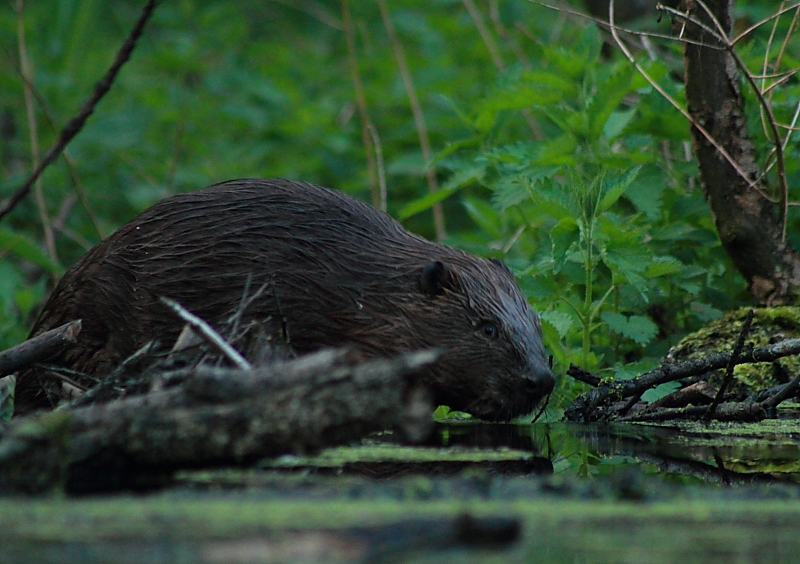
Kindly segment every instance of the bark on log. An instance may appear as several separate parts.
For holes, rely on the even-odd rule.
[[[743,178],[720,152],[693,125],[692,136],[706,195],[721,242],[737,269],[747,281],[756,304],[771,305],[793,302],[800,293],[800,256],[785,238],[773,204],[750,183],[754,182],[762,191],[766,190],[756,161],[755,148],[749,137],[740,82],[741,77],[734,59],[723,42],[692,20],[701,22],[713,31],[717,26],[696,0],[682,0],[679,10],[688,14],[688,19],[676,18],[675,25],[689,41],[685,45],[686,95],[689,113],[727,152],[745,173],[748,178]],[[732,29],[732,0],[704,0],[706,5],[729,37]]]
[[[355,440],[371,432],[400,427],[417,434],[426,433],[419,428],[431,424],[432,404],[421,411],[417,405],[406,406],[407,400],[422,401],[413,384],[413,374],[437,358],[435,352],[410,353],[387,360],[375,360],[354,364],[347,354],[335,351],[323,351],[293,361],[250,370],[226,369],[200,366],[186,373],[183,385],[123,400],[44,415],[44,421],[63,421],[45,428],[58,430],[50,436],[23,431],[38,423],[27,417],[18,419],[0,443],[0,490],[35,491],[40,482],[50,489],[55,481],[52,477],[27,483],[24,471],[31,468],[27,461],[49,449],[55,461],[54,468],[68,467],[67,487],[73,491],[88,491],[129,486],[143,476],[164,475],[181,468],[246,463],[291,452],[314,450]],[[424,420],[406,415],[425,412]],[[63,437],[68,437],[65,451]]]

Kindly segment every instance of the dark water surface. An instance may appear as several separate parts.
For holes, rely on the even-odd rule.
[[[284,562],[535,563],[779,563],[800,561],[800,481],[797,425],[792,421],[777,420],[756,424],[594,425],[555,424],[505,425],[470,423],[439,424],[436,435],[426,446],[399,445],[391,433],[311,456],[288,456],[264,462],[257,468],[182,472],[164,489],[147,493],[74,497],[0,498],[0,563],[56,563],[199,562],[240,564]]]
[[[565,423],[520,425],[459,423],[440,425],[436,441],[442,446],[488,449],[512,449],[530,452],[535,460],[534,471],[581,478],[609,476],[619,472],[639,471],[655,480],[689,479],[693,481],[733,485],[768,483],[800,483],[800,426],[796,421],[775,419],[756,424],[724,423],[696,423],[686,422],[657,425],[627,424],[584,425]]]

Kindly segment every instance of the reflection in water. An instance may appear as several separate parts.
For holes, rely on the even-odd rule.
[[[566,423],[519,425],[466,422],[455,424],[441,424],[439,431],[439,444],[443,446],[457,445],[482,448],[510,448],[532,452],[536,459],[541,459],[542,473],[548,473],[547,468],[552,468],[555,473],[584,477],[606,475],[625,469],[634,468],[667,478],[688,477],[707,482],[730,484],[777,482],[800,483],[800,450],[794,433],[756,431],[744,425],[737,431],[735,426],[715,427],[700,424],[661,426],[630,424],[579,425]]]

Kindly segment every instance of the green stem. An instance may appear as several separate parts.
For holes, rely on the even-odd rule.
[[[592,299],[593,246],[592,245],[593,235],[593,223],[590,219],[586,224],[586,239],[584,243],[586,246],[584,265],[585,273],[585,284],[584,309],[582,318],[583,332],[583,367],[588,366],[590,335],[590,330],[592,319],[591,307]]]

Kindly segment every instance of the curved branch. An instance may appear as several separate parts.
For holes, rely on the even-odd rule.
[[[79,113],[69,121],[61,131],[57,140],[28,178],[21,186],[5,203],[0,210],[0,220],[10,213],[29,193],[33,185],[43,172],[61,153],[66,146],[84,126],[88,118],[94,111],[97,104],[105,95],[109,91],[121,68],[129,59],[146,24],[160,0],[149,0],[129,35],[119,50],[113,63],[102,78],[95,86],[94,92],[83,104]]]

